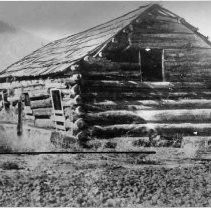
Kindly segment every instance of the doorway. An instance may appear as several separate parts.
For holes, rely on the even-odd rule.
[[[142,81],[147,81],[156,82],[160,81],[160,82],[164,80],[163,69],[163,64],[162,66],[163,58],[163,50],[161,49],[153,49],[148,48],[144,49],[141,49],[140,52],[140,56],[141,62],[140,60],[141,65]]]

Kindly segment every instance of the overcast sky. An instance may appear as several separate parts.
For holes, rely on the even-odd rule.
[[[17,26],[42,37],[49,40],[55,40],[71,34],[76,33],[119,16],[149,2],[139,1],[123,1],[114,2],[110,1],[104,2],[103,1],[97,2],[64,2],[60,1],[56,2],[22,2],[18,1],[14,2],[4,2],[0,1],[0,19],[15,26]],[[203,34],[211,38],[211,26],[210,22],[211,18],[211,1],[203,2],[204,1],[188,2],[183,2],[179,1],[175,2],[170,2],[162,1],[160,4],[180,16],[181,16],[196,27],[198,27]]]

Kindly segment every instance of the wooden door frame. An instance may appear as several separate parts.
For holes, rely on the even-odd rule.
[[[149,48],[153,50],[154,49],[161,50],[161,66],[162,70],[161,68],[162,74],[162,81],[156,81],[159,82],[166,82],[165,73],[165,51],[164,49],[156,48]],[[141,65],[142,63],[141,64],[142,60],[141,53],[140,51],[143,50],[145,50],[145,48],[140,48],[138,53],[139,53],[139,62],[140,68],[141,78],[141,82],[149,82],[147,81],[143,81],[143,74]]]

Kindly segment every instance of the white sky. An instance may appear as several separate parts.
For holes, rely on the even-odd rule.
[[[0,20],[4,21],[13,25],[24,29],[37,35],[49,40],[55,40],[71,34],[76,33],[102,23],[109,20],[117,17],[132,10],[137,8],[142,5],[150,2],[144,1],[93,1],[89,2],[75,1],[60,1],[55,2],[47,1],[35,1],[37,2],[30,1],[22,2],[18,1],[14,2],[5,1],[7,2],[0,1]],[[190,23],[199,28],[200,32],[211,38],[211,28],[210,24],[211,16],[211,1],[162,1],[161,5],[187,20]]]

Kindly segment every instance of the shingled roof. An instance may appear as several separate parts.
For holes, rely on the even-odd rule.
[[[4,70],[0,72],[0,78],[5,78],[10,76],[15,77],[39,76],[50,75],[64,71],[69,67],[74,64],[75,64],[86,56],[91,54],[97,52],[110,41],[116,35],[122,30],[127,27],[130,23],[143,16],[153,9],[158,8],[163,8],[157,4],[148,4],[130,12],[118,18],[114,19],[110,21],[87,30],[67,37],[50,43],[43,47],[35,51],[21,60],[13,64]],[[171,16],[175,16],[181,19],[183,24],[195,31],[196,29],[178,16],[174,14],[169,11]],[[208,40],[202,35],[200,33],[196,32],[203,39],[209,44]]]
[[[91,53],[102,47],[107,42],[111,40],[117,33],[123,29],[135,19],[149,9],[158,5],[148,5],[142,6],[135,10],[118,18],[115,19],[87,30],[50,43],[43,47],[35,51],[31,54],[25,57],[21,60],[13,64],[6,69],[0,72],[0,77],[2,78],[10,76],[17,77],[36,76],[47,75],[57,73],[66,70],[67,68]]]

